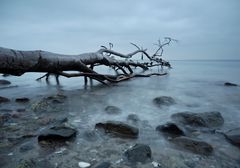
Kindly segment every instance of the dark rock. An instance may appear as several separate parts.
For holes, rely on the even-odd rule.
[[[121,113],[121,109],[115,106],[107,106],[104,110],[107,112],[105,113],[112,114],[120,114]]]
[[[7,98],[0,96],[0,104],[3,103],[9,102],[11,101]]]
[[[136,123],[140,120],[138,116],[135,114],[129,114],[127,117],[127,121],[131,121],[132,123]]]
[[[155,104],[160,107],[163,106],[168,106],[172,105],[176,103],[174,99],[172,97],[166,96],[159,96],[161,97],[157,97],[153,99],[154,104]]]
[[[68,140],[75,136],[76,134],[76,130],[72,128],[61,125],[57,126],[54,126],[50,128],[43,131],[42,132],[38,137],[38,141],[63,141]]]
[[[223,84],[226,86],[238,86],[238,85],[233,83],[227,82]]]
[[[104,129],[106,133],[113,133],[113,134],[122,136],[132,138],[137,138],[139,133],[139,132],[138,128],[131,126],[122,122],[114,121],[108,121],[104,123],[98,123],[95,125],[95,129],[96,128]]]
[[[156,127],[156,130],[168,135],[175,137],[177,136],[181,136],[185,135],[183,131],[184,130],[182,130],[174,123],[170,123],[170,122],[163,125],[160,125]]]
[[[212,111],[214,112],[193,113],[189,112],[183,112],[174,114],[171,116],[175,121],[185,125],[195,126],[200,127],[218,127],[224,124],[224,120],[220,112]]]
[[[93,167],[95,168],[108,168],[112,165],[111,164],[110,162],[103,162],[95,166]]]
[[[26,103],[30,101],[30,99],[25,97],[21,98],[16,98],[16,100],[15,101],[19,103]]]
[[[198,140],[187,137],[181,136],[182,137],[177,137],[172,140],[173,143],[177,145],[177,146],[190,151],[197,154],[208,155],[210,155],[213,151],[213,147],[209,144],[203,141]]]
[[[3,77],[7,77],[11,75],[9,74],[2,74]]]
[[[152,154],[151,149],[148,145],[142,144],[137,144],[135,145],[126,151],[124,154],[128,160],[128,161],[136,163],[137,162],[145,163],[146,162],[151,160],[151,158]]]
[[[12,83],[10,81],[6,80],[0,80],[0,85],[10,85]]]
[[[60,104],[64,103],[64,100],[68,97],[62,94],[58,94],[56,95],[55,95],[47,97],[47,100],[51,100],[52,102],[52,103],[56,104]]]
[[[230,130],[224,134],[227,139],[233,144],[239,147],[240,147],[240,128],[237,128]]]
[[[34,144],[32,142],[28,142],[23,144],[22,144],[19,149],[20,152],[23,153],[33,149],[34,148]]]

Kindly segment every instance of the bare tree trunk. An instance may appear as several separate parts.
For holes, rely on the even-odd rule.
[[[85,82],[87,82],[86,77],[93,79],[105,84],[106,81],[111,82],[118,82],[129,79],[135,77],[147,77],[153,75],[165,75],[155,73],[146,75],[140,74],[134,74],[132,67],[139,67],[146,71],[149,67],[156,66],[166,66],[170,67],[170,63],[163,61],[157,53],[158,51],[151,57],[145,50],[141,49],[136,45],[132,44],[139,49],[129,54],[124,54],[116,52],[103,46],[104,47],[96,52],[86,53],[78,55],[68,55],[58,54],[40,50],[30,51],[21,51],[10,49],[0,47],[0,73],[9,74],[17,76],[20,76],[25,73],[30,72],[43,72],[48,73],[44,77],[48,78],[49,74],[53,74],[68,77],[72,77],[85,76]],[[101,74],[94,71],[94,66],[104,65],[110,67],[116,71],[121,71],[115,75]],[[145,55],[148,61],[143,63],[137,62],[130,60],[133,56],[139,54]],[[111,55],[124,58],[125,59],[114,59]],[[79,71],[76,73],[67,73],[67,71]],[[162,46],[158,46],[158,50],[162,52]],[[169,39],[169,42],[173,39]]]

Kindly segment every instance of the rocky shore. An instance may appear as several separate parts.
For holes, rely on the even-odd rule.
[[[38,167],[61,168],[65,167],[118,168],[155,168],[178,168],[223,167],[240,168],[240,127],[236,127],[228,130],[223,129],[225,121],[221,111],[194,111],[181,111],[171,114],[168,121],[160,121],[158,125],[153,125],[136,113],[125,113],[129,108],[121,108],[112,104],[105,104],[101,110],[103,116],[107,116],[108,118],[103,117],[94,122],[86,122],[84,118],[88,114],[81,108],[84,103],[87,106],[92,106],[84,101],[71,93],[66,91],[61,91],[61,93],[46,95],[39,97],[20,97],[11,98],[0,95],[0,167],[33,168]],[[174,97],[165,96],[154,97],[149,101],[153,107],[164,113],[164,110],[179,103]],[[11,85],[11,82],[4,80],[0,80],[0,85],[5,87]],[[97,103],[103,104],[102,101],[96,98]],[[72,106],[74,106],[75,113],[72,113]],[[227,86],[235,86],[233,85],[225,84]],[[84,102],[79,104],[79,100]],[[116,118],[120,116],[123,118]]]

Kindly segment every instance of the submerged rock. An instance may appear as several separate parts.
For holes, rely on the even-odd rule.
[[[110,162],[103,162],[99,164],[98,163],[95,167],[94,165],[94,168],[110,168],[111,164]]]
[[[151,160],[152,154],[151,149],[148,145],[142,144],[137,144],[127,150],[124,154],[128,160],[128,161],[136,163],[137,162],[139,162],[144,163]]]
[[[132,138],[137,138],[139,133],[139,132],[138,128],[132,126],[124,123],[123,122],[115,121],[108,121],[104,123],[98,123],[95,125],[95,129],[96,128],[104,129],[106,133],[113,133],[113,134],[122,136]]]
[[[115,106],[107,106],[104,110],[107,112],[105,113],[112,114],[120,114],[121,113],[121,109]]]
[[[68,140],[75,136],[77,131],[75,129],[62,125],[58,125],[60,126],[54,126],[41,132],[39,136],[38,137],[38,141],[63,141]]]
[[[140,121],[139,117],[135,114],[129,114],[127,117],[127,121],[129,121],[133,123],[136,123]]]
[[[185,125],[185,124],[187,125],[201,127],[218,127],[223,125],[224,121],[224,120],[220,112],[214,111],[212,112],[195,113],[187,112],[183,112],[174,114],[171,116],[175,121]]]
[[[210,155],[213,151],[213,147],[209,144],[203,141],[198,140],[187,137],[181,136],[182,137],[177,137],[172,140],[173,143],[177,145],[177,146],[190,151],[197,154],[208,155]]]
[[[240,127],[238,128],[237,128],[230,130],[224,134],[227,139],[233,144],[239,147],[240,147]]]
[[[30,101],[30,99],[25,97],[21,98],[16,98],[16,100],[15,101],[19,103],[26,103]]]
[[[160,125],[156,127],[156,130],[168,135],[175,137],[177,136],[181,136],[185,135],[183,131],[184,130],[182,130],[174,123],[168,122],[170,123],[163,124],[165,125]]]
[[[0,96],[0,104],[3,103],[11,102],[9,101],[11,100],[5,97]]]
[[[234,83],[227,82],[223,84],[226,86],[238,86],[238,85]]]
[[[12,83],[10,81],[6,80],[0,80],[0,85],[10,85]]]
[[[169,106],[175,104],[176,103],[174,99],[172,97],[166,96],[159,96],[161,97],[157,97],[153,99],[154,104],[155,104],[160,107],[166,105],[164,106]]]

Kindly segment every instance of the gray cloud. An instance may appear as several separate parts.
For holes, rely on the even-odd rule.
[[[0,46],[18,49],[30,50],[33,49],[42,49],[50,51],[69,54],[73,54],[97,50],[99,46],[112,41],[115,45],[115,49],[123,52],[127,52],[133,49],[128,42],[134,42],[142,45],[150,49],[154,49],[152,45],[159,37],[169,36],[180,40],[180,43],[174,44],[166,50],[165,56],[169,59],[240,59],[240,50],[238,46],[240,42],[240,27],[239,14],[240,0],[213,0],[209,1],[205,0],[151,0],[147,1],[143,0],[123,0],[119,1],[115,0],[70,0],[66,1],[52,0],[20,0],[1,0],[0,3]]]

